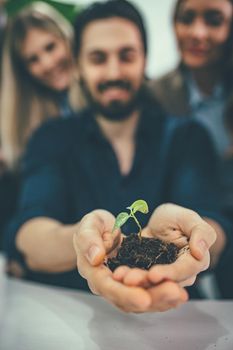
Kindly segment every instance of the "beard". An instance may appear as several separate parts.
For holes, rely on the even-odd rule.
[[[114,87],[126,90],[126,91],[131,92],[131,98],[127,101],[113,100],[107,105],[102,104],[94,98],[89,89],[84,79],[81,77],[80,82],[84,95],[86,98],[88,106],[94,114],[100,114],[106,119],[110,121],[116,121],[114,122],[126,120],[134,111],[140,108],[143,94],[143,88],[141,87],[136,91],[133,89],[132,84],[128,81],[124,80],[108,81],[101,83],[96,87],[100,93],[105,91],[110,88]]]

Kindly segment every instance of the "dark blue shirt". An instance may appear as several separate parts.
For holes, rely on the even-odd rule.
[[[156,105],[147,105],[142,111],[135,138],[136,142],[136,149],[132,167],[128,175],[121,174],[116,156],[110,144],[103,135],[95,119],[90,111],[84,111],[77,117],[49,121],[38,130],[30,141],[23,164],[23,184],[18,215],[9,227],[5,240],[6,248],[9,258],[18,258],[23,259],[15,247],[15,235],[22,224],[31,218],[42,216],[53,218],[58,220],[65,224],[77,223],[86,213],[98,208],[106,209],[116,215],[137,199],[143,199],[147,201],[151,213],[160,204],[166,202],[172,202],[195,210],[201,215],[207,216],[217,220],[224,226],[225,222],[219,211],[219,200],[217,192],[217,159],[212,145],[206,132],[197,122],[185,121],[172,132],[169,128],[169,120],[158,110]],[[27,270],[27,277],[33,280],[70,287],[85,289],[87,285],[75,270],[68,273],[46,274],[38,273]],[[130,223],[124,226],[125,234],[138,229]],[[150,215],[142,215],[140,219],[143,226],[147,223]]]

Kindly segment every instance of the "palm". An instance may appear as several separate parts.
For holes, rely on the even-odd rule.
[[[180,249],[179,257],[172,265],[160,266],[158,265],[152,268],[150,274],[149,274],[151,282],[158,283],[164,278],[172,279],[186,286],[192,284],[199,272],[206,269],[209,264],[209,252],[208,249],[201,259],[196,259],[196,244],[200,238],[197,237],[209,237],[209,239],[214,241],[214,236],[212,228],[196,213],[194,211],[171,204],[165,204],[160,206],[153,212],[148,224],[143,230],[142,235],[144,236],[155,237],[167,242],[176,244]]]
[[[196,217],[193,218],[194,212],[180,207],[172,204],[165,204],[158,207],[152,214],[147,227],[143,230],[142,234],[145,236],[149,236],[158,238],[164,241],[176,244],[180,249],[188,245],[189,238],[191,234],[192,229],[195,225],[194,220]]]

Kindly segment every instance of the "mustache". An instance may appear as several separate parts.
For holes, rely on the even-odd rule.
[[[103,92],[108,89],[113,87],[120,88],[125,90],[130,91],[132,90],[132,86],[130,82],[125,80],[115,80],[113,81],[107,81],[99,84],[97,88],[99,92]]]

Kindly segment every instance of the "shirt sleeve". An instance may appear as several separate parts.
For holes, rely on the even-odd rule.
[[[233,239],[232,235],[233,229],[232,224],[227,218],[223,209],[223,195],[220,184],[220,161],[208,131],[197,122],[189,121],[178,128],[171,143],[172,151],[168,166],[169,168],[166,184],[167,200],[177,204],[194,210],[199,213],[202,217],[207,217],[213,219],[221,225],[225,232],[228,241],[226,250],[224,253],[224,258],[233,247]]]
[[[27,221],[35,217],[47,217],[55,219],[65,223],[67,222],[68,202],[67,193],[65,185],[62,163],[64,158],[64,154],[68,152],[69,137],[66,141],[66,132],[64,131],[63,122],[54,121],[42,126],[33,136],[28,145],[25,156],[22,162],[22,180],[17,213],[6,229],[4,237],[4,248],[9,258],[19,259],[20,255],[15,245],[16,235],[21,226]]]

